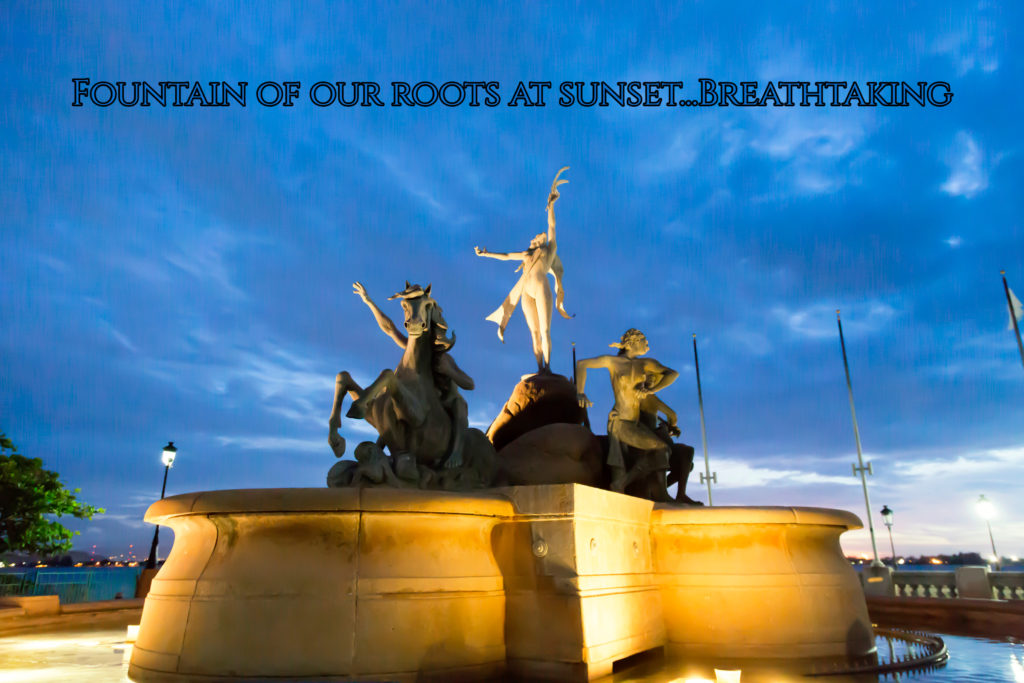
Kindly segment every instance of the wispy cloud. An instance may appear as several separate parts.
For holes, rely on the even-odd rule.
[[[295,451],[323,453],[327,452],[327,439],[305,439],[271,436],[217,436],[217,441],[224,446],[238,448],[245,450],[274,451]]]
[[[224,296],[238,300],[247,298],[246,294],[233,281],[231,270],[227,260],[227,254],[238,245],[239,240],[233,232],[223,229],[211,229],[203,232],[198,239],[193,240],[179,252],[170,254],[165,257],[167,262],[188,274],[200,282],[214,286]]]
[[[819,339],[837,336],[836,313],[837,306],[820,303],[795,309],[784,306],[778,306],[771,310],[777,321],[781,323],[794,335],[812,339]],[[897,315],[898,311],[890,304],[880,301],[869,301],[850,305],[842,308],[842,317],[844,325],[844,334],[852,336],[877,331]]]
[[[1008,448],[978,450],[948,458],[934,458],[894,464],[898,474],[914,479],[921,478],[954,478],[966,475],[979,475],[987,473],[1008,473],[1013,470],[1017,470],[1019,474],[1024,474],[1024,446]]]
[[[988,185],[988,171],[986,167],[985,155],[981,147],[969,131],[959,131],[955,136],[954,141],[947,154],[946,164],[950,168],[948,177],[941,187],[942,191],[952,196],[960,196],[970,199],[986,189]]]
[[[851,476],[840,476],[824,474],[813,471],[788,468],[773,468],[756,466],[747,461],[722,457],[717,457],[714,464],[723,488],[742,488],[785,485],[792,486],[806,486],[826,484],[833,484],[847,486],[859,484],[859,480]],[[781,456],[771,459],[776,462],[786,462],[788,458]]]
[[[310,361],[272,342],[265,342],[255,347],[243,347],[222,341],[218,344],[214,343],[203,351],[222,359],[218,362],[152,361],[143,366],[144,372],[181,390],[192,393],[201,393],[248,403],[253,396],[263,410],[305,425],[324,422],[330,406],[323,403],[333,396],[334,386],[333,375],[324,371]]]
[[[980,2],[968,11],[961,25],[936,35],[930,42],[929,52],[948,57],[955,67],[957,75],[962,77],[977,69],[986,74],[994,72],[999,68],[1000,62],[996,36],[999,29],[997,19],[985,13],[989,3]]]

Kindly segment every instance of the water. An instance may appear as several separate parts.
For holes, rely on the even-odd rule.
[[[715,668],[727,670],[740,670],[740,683],[918,683],[1024,683],[1024,643],[1012,640],[993,640],[961,636],[941,635],[950,656],[945,665],[928,671],[888,674],[835,675],[815,677],[803,676],[804,670],[792,666],[782,667],[759,663],[722,661],[703,664],[651,658],[600,680],[600,683],[716,683]],[[882,659],[889,660],[889,652],[887,640],[879,636],[876,643]],[[897,641],[895,649],[896,656],[905,651]],[[728,680],[724,675],[721,680]]]
[[[998,641],[958,636],[942,636],[950,653],[950,658],[946,666],[919,678],[904,677],[904,681],[927,681],[931,683],[1024,683],[1024,643],[1011,641]]]
[[[122,598],[134,598],[140,567],[88,567],[70,568],[0,568],[0,595],[58,595],[62,604],[116,599],[119,593]]]

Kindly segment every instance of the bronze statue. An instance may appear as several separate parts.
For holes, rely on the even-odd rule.
[[[381,330],[403,349],[403,358],[394,370],[386,369],[365,389],[359,386],[347,372],[338,372],[328,440],[337,458],[344,454],[344,439],[339,435],[341,407],[347,392],[354,400],[347,413],[348,418],[365,418],[380,434],[377,444],[366,442],[362,461],[353,479],[393,485],[391,474],[405,482],[423,487],[464,488],[489,485],[494,475],[494,448],[480,430],[468,429],[467,406],[458,389],[473,390],[474,381],[459,368],[449,354],[456,336],[447,337],[448,326],[437,303],[431,296],[431,286],[410,285],[407,280],[405,289],[388,299],[401,299],[406,337],[368,296],[364,287],[358,282],[353,285],[354,291],[370,309]],[[382,462],[377,453],[383,445],[387,447],[394,462]],[[345,476],[333,478],[344,485]]]
[[[500,260],[522,260],[517,270],[524,272],[500,307],[485,319],[499,324],[498,336],[504,343],[504,331],[518,302],[522,298],[524,316],[531,333],[533,350],[538,366],[538,373],[550,373],[551,342],[550,329],[553,305],[565,319],[572,318],[564,309],[564,292],[562,286],[563,267],[557,253],[554,204],[560,196],[557,187],[569,180],[559,180],[560,174],[569,168],[564,166],[556,175],[551,187],[546,209],[548,217],[548,231],[535,236],[526,251],[504,253],[490,252],[480,247],[474,247],[477,255]],[[547,277],[549,273],[555,277],[555,294],[554,299]]]
[[[608,417],[608,448],[607,464],[611,470],[611,491],[625,492],[626,487],[638,480],[649,478],[652,482],[648,496],[655,500],[667,502],[672,500],[668,493],[666,475],[673,451],[671,437],[680,433],[676,425],[676,414],[653,394],[674,382],[678,373],[653,359],[640,357],[649,351],[647,339],[639,330],[629,329],[623,334],[620,342],[609,345],[620,350],[617,355],[605,355],[578,361],[576,365],[577,394],[581,407],[593,406],[584,393],[587,369],[604,368],[609,371],[615,400],[614,406]],[[640,452],[628,469],[623,450],[628,446]],[[658,412],[665,414],[664,429],[660,432],[656,425]],[[685,478],[680,485],[685,489]]]

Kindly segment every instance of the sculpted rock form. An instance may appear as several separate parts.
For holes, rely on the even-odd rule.
[[[685,496],[686,479],[692,467],[692,449],[688,449],[689,463],[683,450],[674,448],[671,437],[679,435],[676,413],[654,394],[674,382],[679,373],[653,359],[640,357],[648,352],[649,348],[646,338],[640,331],[631,328],[622,335],[621,342],[609,345],[620,350],[618,355],[606,355],[577,361],[576,378],[579,403],[584,407],[593,406],[584,393],[588,369],[603,368],[609,370],[615,402],[608,418],[608,449],[607,464],[612,472],[610,489],[617,492],[624,492],[636,482],[644,481],[642,496],[667,503],[672,500],[667,490],[667,472],[674,464],[680,469],[674,474],[679,483],[680,498],[686,502],[697,503]],[[666,416],[659,423],[658,412]],[[633,449],[627,458],[627,446]]]
[[[578,403],[574,386],[565,376],[552,374],[539,374],[526,377],[516,386],[500,412],[488,429],[487,435],[498,451],[527,432],[552,423],[581,424],[583,412]]]
[[[410,285],[407,280],[405,289],[388,299],[400,299],[404,314],[404,328],[408,335],[403,334],[369,297],[361,283],[354,283],[354,291],[370,309],[381,330],[403,349],[402,359],[395,370],[385,369],[374,382],[364,389],[345,371],[337,375],[334,402],[330,419],[328,441],[337,458],[345,452],[345,441],[339,434],[341,409],[346,393],[354,399],[346,416],[366,419],[380,434],[377,442],[363,442],[356,450],[356,463],[341,461],[328,474],[329,486],[372,485],[429,488],[463,489],[491,485],[495,474],[495,454],[493,446],[479,430],[468,429],[467,406],[458,389],[473,389],[474,381],[460,369],[448,353],[455,343],[455,336],[447,337],[448,326],[437,303],[431,296],[431,286]],[[386,445],[390,458],[382,450]]]
[[[598,487],[607,486],[603,465],[603,450],[597,437],[587,428],[580,425],[561,423],[556,423],[543,426],[523,434],[498,452],[499,482],[503,485],[564,484],[575,483]]]
[[[553,306],[567,319],[572,317],[564,310],[562,282],[563,267],[557,253],[554,204],[560,196],[557,187],[568,182],[558,178],[569,167],[564,167],[558,172],[552,184],[547,203],[548,231],[535,236],[526,251],[504,253],[490,252],[480,247],[474,247],[477,255],[500,260],[522,260],[516,271],[523,270],[522,275],[499,308],[485,319],[499,324],[498,336],[504,342],[504,331],[518,302],[522,299],[523,312],[532,337],[533,350],[540,373],[550,372],[550,357],[551,345],[550,328]],[[554,299],[547,277],[549,273],[555,277],[555,294]]]

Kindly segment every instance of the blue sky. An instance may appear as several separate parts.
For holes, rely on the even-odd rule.
[[[1002,554],[1024,554],[1024,373],[1008,323],[999,270],[1024,291],[1020,134],[1021,8],[1013,3],[900,4],[670,3],[643,9],[623,5],[398,3],[209,6],[5,3],[0,11],[6,101],[0,113],[0,428],[109,513],[82,528],[76,547],[117,554],[149,544],[141,513],[160,492],[159,448],[170,438],[181,448],[167,492],[244,487],[321,486],[333,459],[325,437],[335,372],[346,369],[364,383],[399,360],[350,286],[358,279],[392,316],[400,309],[384,300],[410,279],[432,288],[459,340],[452,354],[478,383],[468,397],[472,422],[485,427],[533,361],[523,317],[517,311],[502,346],[486,320],[515,281],[512,265],[476,258],[472,247],[517,251],[544,228],[544,199],[556,169],[571,166],[557,210],[568,309],[576,318],[553,321],[554,370],[569,375],[570,341],[582,356],[604,353],[628,326],[647,333],[652,355],[682,374],[661,396],[679,412],[684,441],[701,447],[690,333],[699,334],[710,454],[720,480],[715,503],[836,506],[864,515],[834,314],[841,307],[865,455],[874,462],[873,508],[894,507],[899,552],[983,550],[988,537],[971,504],[983,492],[998,505],[994,532]],[[114,80],[338,81],[498,80],[506,97],[517,80],[684,80],[859,80],[949,81],[956,97],[948,108],[616,109],[547,108],[315,108],[305,99],[291,109],[72,108],[72,77]],[[588,385],[596,425],[611,406],[608,381],[595,373]],[[869,549],[866,532],[843,537],[850,553]],[[347,421],[342,430],[353,445],[368,434]]]

